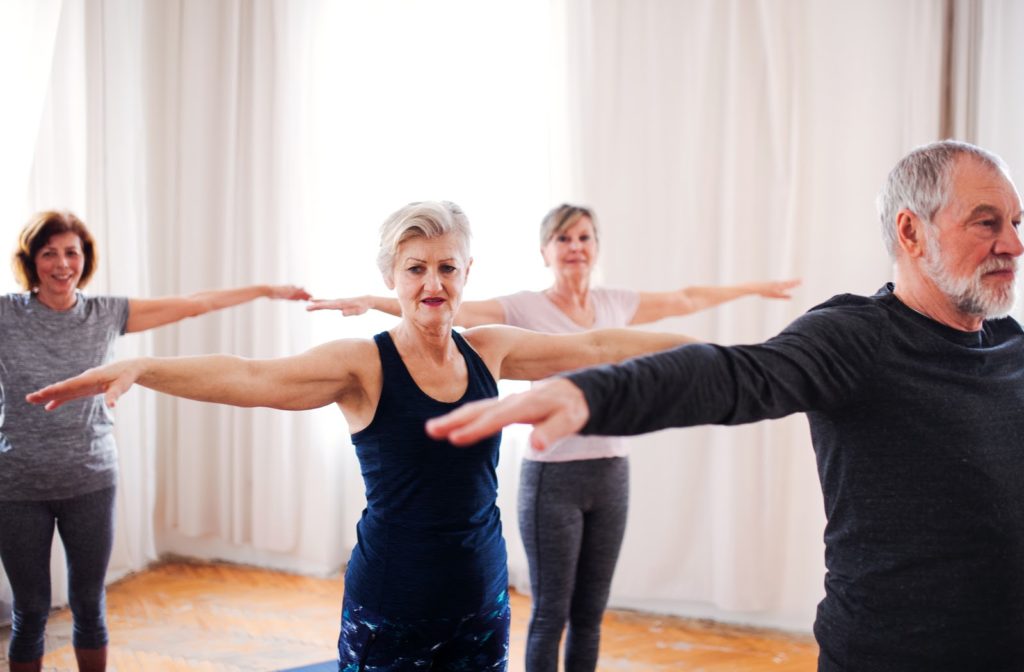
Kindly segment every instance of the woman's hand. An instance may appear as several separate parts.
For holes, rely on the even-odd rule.
[[[268,298],[298,301],[300,300],[309,301],[312,297],[303,287],[292,285],[278,285],[269,287],[269,291]]]
[[[792,299],[790,290],[801,284],[801,280],[797,279],[782,281],[772,281],[753,283],[750,284],[750,288],[753,293],[765,298],[784,299]]]
[[[103,393],[106,407],[113,408],[118,398],[128,391],[144,370],[144,360],[134,359],[113,363],[90,369],[77,376],[53,384],[27,395],[25,400],[34,404],[45,404],[46,411],[51,411],[70,401]]]
[[[311,299],[306,307],[306,311],[329,310],[338,310],[342,312],[343,316],[355,316],[364,314],[373,307],[372,302],[372,297],[368,296],[361,296],[359,297],[331,299]]]

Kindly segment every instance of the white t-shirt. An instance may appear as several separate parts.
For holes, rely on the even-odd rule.
[[[505,312],[505,321],[509,325],[546,333],[575,333],[596,329],[621,328],[628,325],[636,313],[639,303],[639,293],[631,290],[591,288],[590,297],[595,313],[595,321],[591,327],[584,327],[575,323],[542,292],[524,291],[498,298]],[[626,441],[617,437],[582,436],[576,435],[558,442],[542,453],[530,448],[525,458],[540,461],[557,462],[626,456],[627,452]]]

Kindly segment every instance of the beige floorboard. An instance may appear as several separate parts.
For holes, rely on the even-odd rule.
[[[110,668],[111,672],[245,672],[275,670],[327,660],[334,657],[343,584],[341,578],[319,579],[233,565],[176,562],[162,564],[112,585],[108,592],[108,619],[111,633]],[[812,672],[816,669],[817,648],[812,638],[773,631],[728,626],[708,622],[613,610],[605,615],[599,672],[658,672],[671,670],[749,672],[767,671]],[[53,613],[48,630],[45,671],[72,672],[76,669],[70,642],[70,616],[66,609]],[[530,606],[527,597],[512,593],[513,618],[509,670],[522,671],[526,624]],[[2,629],[0,661],[6,670],[6,644],[10,629]]]

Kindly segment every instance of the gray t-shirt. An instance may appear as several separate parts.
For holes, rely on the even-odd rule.
[[[25,401],[26,394],[105,362],[111,358],[115,339],[125,331],[129,310],[128,299],[119,297],[87,297],[79,292],[75,307],[63,312],[51,310],[29,293],[0,295],[0,501],[62,499],[100,490],[115,485],[117,470],[116,448],[112,434],[113,417],[99,395],[67,403],[56,410],[48,412]]]

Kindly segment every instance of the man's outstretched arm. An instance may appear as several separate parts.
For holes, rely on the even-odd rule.
[[[668,428],[710,424],[737,425],[842,404],[876,366],[880,331],[868,320],[840,319],[843,315],[809,314],[778,336],[762,344],[725,347],[706,344],[692,344],[615,364],[581,370],[504,399],[475,403],[428,423],[430,435],[464,445],[492,434],[510,423],[534,424],[533,446],[540,449],[569,434],[634,435]]]

